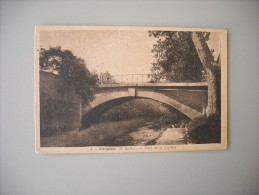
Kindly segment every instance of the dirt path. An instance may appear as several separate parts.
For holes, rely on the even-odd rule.
[[[166,129],[161,136],[161,137],[156,140],[156,145],[172,145],[187,144],[186,140],[184,138],[186,134],[186,132],[185,128],[170,128]]]
[[[128,135],[131,139],[131,145],[172,145],[187,144],[186,139],[185,141],[186,130],[183,128],[170,128],[158,130],[154,130],[149,127],[150,126],[146,126],[141,128],[137,131],[133,132]]]
[[[155,130],[151,129],[148,127],[142,127],[140,130],[133,132],[129,135],[132,137],[133,141],[133,145],[154,145],[157,139],[162,135],[163,131],[164,130]]]

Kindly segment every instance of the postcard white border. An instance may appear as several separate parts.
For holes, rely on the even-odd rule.
[[[223,29],[190,28],[162,27],[117,26],[36,26],[35,31],[35,46],[34,53],[35,51],[34,68],[35,102],[35,149],[36,153],[45,154],[70,153],[122,153],[145,152],[164,152],[187,151],[214,150],[223,150],[227,148],[228,138],[228,47],[227,30]],[[65,31],[94,30],[130,30],[134,31],[139,30],[149,30],[172,31],[190,31],[217,32],[221,33],[221,78],[221,143],[213,144],[198,144],[176,145],[165,145],[143,146],[128,146],[110,147],[102,146],[98,147],[94,146],[84,147],[40,147],[40,108],[39,85],[39,51],[40,47],[39,40],[40,33],[43,31],[51,31],[51,30],[55,31],[60,30]]]

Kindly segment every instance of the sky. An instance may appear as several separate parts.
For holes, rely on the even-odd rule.
[[[87,63],[87,68],[91,71],[95,71],[98,73],[102,72],[103,73],[108,71],[111,75],[132,74],[146,74],[150,73],[151,63],[155,61],[151,52],[152,47],[155,42],[155,39],[148,36],[148,31],[96,31],[90,30],[88,31],[45,31],[41,33],[40,40],[40,45],[45,48],[56,46],[60,45],[62,49],[69,49],[78,57],[83,58]]]
[[[156,43],[156,39],[148,36],[148,30],[97,30],[59,30],[55,31],[41,31],[40,38],[40,46],[46,49],[50,47],[61,46],[62,49],[67,49],[73,52],[78,57],[83,58],[86,62],[87,67],[91,72],[102,73],[108,72],[113,75],[138,74],[149,74],[152,63],[156,61],[151,52],[152,46]],[[214,54],[217,58],[220,48],[219,33],[211,33],[209,42],[208,43],[209,47],[215,50]]]

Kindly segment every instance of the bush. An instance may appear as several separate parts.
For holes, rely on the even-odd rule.
[[[220,143],[221,139],[221,125],[220,116],[214,115],[213,115],[209,117],[199,117],[194,119],[188,124],[187,131],[187,138],[188,142],[196,144],[211,143]]]

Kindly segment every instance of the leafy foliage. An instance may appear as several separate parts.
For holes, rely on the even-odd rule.
[[[98,85],[98,75],[90,73],[86,66],[86,62],[82,59],[75,56],[71,51],[67,50],[62,50],[60,46],[55,47],[51,47],[48,49],[40,48],[40,70],[51,72],[60,76],[65,79],[68,84],[74,85],[77,93],[81,96],[83,105],[88,104],[94,97],[94,92]]]
[[[202,81],[206,79],[205,72],[197,53],[193,42],[190,35],[191,32],[175,31],[149,31],[149,36],[157,39],[157,41],[154,45],[152,51],[156,60],[151,69],[151,78],[153,82],[157,82],[161,80],[167,80],[177,82],[195,82]],[[204,35],[207,37],[210,35]]]
[[[218,115],[212,115],[208,117],[200,117],[192,120],[188,125],[187,130],[188,128],[187,138],[190,143],[198,144],[209,143],[220,143],[221,137],[221,123],[220,116]]]

